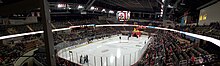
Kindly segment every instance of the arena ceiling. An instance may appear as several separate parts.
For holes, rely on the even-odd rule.
[[[186,13],[187,11],[193,13],[191,14],[199,13],[199,9],[196,9],[199,7],[209,2],[214,1],[212,0],[170,0],[169,4],[170,2],[170,6],[171,5],[175,7],[172,9],[168,9],[168,14],[170,14],[174,13],[175,16],[179,17],[183,15],[185,11]]]
[[[120,10],[126,10],[135,11],[152,12],[157,12],[161,10],[162,0],[94,0],[96,1],[92,4],[95,6],[97,6],[111,9]],[[204,4],[209,2],[213,0],[170,0],[168,1],[169,5],[174,6],[176,6],[177,10],[177,11],[182,12],[186,11],[187,10],[193,10],[200,6],[204,5]],[[87,4],[87,2],[93,1],[91,0],[47,0],[50,2],[67,2],[74,3]],[[168,13],[170,10],[172,9],[168,9]],[[184,4],[186,5],[182,5],[182,3]]]
[[[157,0],[97,0],[100,1],[102,3],[108,4],[114,6],[121,7],[131,11],[137,11],[152,12],[156,12],[160,11],[161,7],[161,3],[160,5],[158,1],[157,3]]]
[[[162,0],[95,0],[93,4],[91,5],[96,6],[97,6],[114,10],[127,10],[132,11],[149,12],[153,13],[156,12],[160,12],[161,10],[161,5],[163,5]],[[174,8],[168,8],[168,12],[167,10],[168,13],[174,12],[172,14],[178,15],[182,14],[187,11],[193,11],[200,6],[201,6],[213,0],[169,0],[169,5],[176,7]],[[90,4],[88,3],[94,0],[49,0],[47,1],[52,2],[69,3],[73,3],[86,4]],[[3,6],[12,4],[22,1],[26,1],[30,4],[34,4],[34,3],[27,0],[0,0],[0,9]],[[32,7],[30,6],[25,6],[25,8],[28,7]],[[186,5],[182,5],[182,3],[184,4]],[[23,5],[22,7],[24,7]]]

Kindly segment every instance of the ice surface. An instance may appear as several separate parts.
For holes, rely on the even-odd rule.
[[[86,66],[129,66],[133,64],[138,61],[138,60],[143,53],[146,48],[147,48],[148,42],[149,41],[148,36],[144,35],[143,34],[140,38],[132,37],[128,40],[128,36],[122,35],[116,36],[118,35],[115,35],[110,38],[106,38],[102,40],[95,41],[91,43],[77,48],[67,49],[68,48],[60,50],[58,56],[65,59],[81,65]],[[84,64],[80,64],[80,58],[81,54],[83,56],[88,55],[89,62]],[[118,38],[121,37],[121,40]]]

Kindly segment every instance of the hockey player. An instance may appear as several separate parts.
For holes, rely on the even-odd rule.
[[[85,62],[88,63],[88,55],[84,56],[86,57]]]
[[[80,63],[83,64],[83,61],[82,63],[83,59],[82,54],[80,57]]]
[[[129,31],[128,36],[128,41],[129,39],[132,35],[132,33],[133,32]]]

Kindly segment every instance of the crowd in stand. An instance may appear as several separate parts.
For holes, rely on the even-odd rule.
[[[206,63],[210,62],[215,61],[216,56],[212,54],[210,54],[206,51],[199,47],[198,44],[192,44],[194,43],[188,44],[184,42],[180,42],[177,38],[176,40],[177,35],[179,37],[181,37],[180,35],[172,33],[173,32],[162,31],[158,31],[156,36],[154,36],[154,41],[151,43],[150,43],[149,47],[146,52],[145,56],[143,58],[140,62],[139,64],[142,66],[152,66],[156,65],[163,66],[186,66],[199,64]],[[172,35],[176,35],[175,37],[172,37]]]
[[[20,44],[16,44],[15,46],[5,45],[1,45],[0,48],[0,65],[7,66],[13,65],[13,63],[18,57],[22,55],[25,50],[24,49],[24,45]]]
[[[198,26],[199,25],[195,26],[197,25],[192,25],[180,26],[176,26],[175,29],[180,30],[187,32],[189,32],[202,35],[213,37],[217,39],[220,39],[220,32],[219,34],[220,30],[220,26],[219,22],[216,22],[212,23],[210,25],[206,25]]]
[[[91,37],[96,35],[97,36],[96,38],[105,36],[111,34],[116,33],[118,32],[116,30],[111,30],[110,32],[108,27],[104,27],[106,28],[98,28],[94,29],[94,28],[89,28],[77,30],[73,30],[70,34],[65,33],[59,34],[54,33],[54,35],[55,43],[57,44],[64,41],[73,41],[83,39],[87,37]],[[1,49],[0,56],[0,65],[12,65],[14,62],[15,61],[26,52],[35,47],[31,47],[30,49],[25,43],[25,46],[24,44],[25,41],[30,41],[26,38],[31,38],[27,36],[21,41],[23,42],[17,43],[13,43],[13,47],[12,45],[1,45],[0,48]],[[11,26],[10,25],[2,26],[0,28],[1,28],[0,32],[1,30],[0,36],[4,36],[6,35],[22,33],[34,31],[38,31],[43,30],[43,27],[38,27],[43,25],[39,23],[36,23],[34,24],[19,25]],[[74,25],[92,24],[109,24],[110,22],[111,21],[99,20],[90,19],[88,20],[79,20],[78,22],[74,21],[62,22],[52,22],[51,24],[52,28],[61,28],[68,27]],[[38,37],[38,39],[42,40],[43,39],[42,37]],[[90,38],[87,40],[91,40],[95,38]],[[86,31],[89,30],[91,29],[91,31]],[[106,32],[106,33],[103,32],[107,31]],[[36,45],[35,49],[37,47]],[[28,47],[28,49],[26,49],[27,47]],[[112,32],[115,31],[116,31],[116,32]],[[33,46],[35,46],[34,44]]]
[[[31,42],[29,41],[34,39],[35,38],[28,36],[28,39],[27,37],[22,39],[23,40],[12,41],[6,44],[1,44],[0,47],[0,66],[13,66],[13,65],[18,58],[30,50],[31,50],[37,47],[36,44],[32,43],[34,44],[27,44],[27,42]],[[31,46],[36,46],[34,47],[29,47]]]
[[[139,64],[148,65],[156,65],[160,64],[167,65],[174,65],[172,66],[178,65],[191,64],[191,65],[200,63],[201,62],[209,62],[213,61],[213,55],[206,51],[195,43],[180,42],[177,38],[170,36],[172,35],[177,37],[184,38],[179,34],[172,33],[170,32],[162,31],[158,31],[156,36],[154,38],[154,42],[150,44],[150,48],[148,48],[146,54],[145,58],[143,58],[141,63]],[[99,28],[91,27],[80,27],[82,28],[78,28],[72,29],[70,33],[60,32],[62,33],[54,33],[54,35],[55,45],[56,45],[62,42],[69,41],[77,41],[76,45],[82,43],[76,40],[80,40],[85,39],[88,41],[92,41],[91,40],[108,36],[118,34],[122,31],[128,31],[134,29],[131,27],[97,27]],[[20,56],[24,54],[28,50],[23,50],[27,47],[22,43],[17,43],[12,46],[13,45],[0,45],[0,66],[3,65],[12,65],[14,60],[15,62],[19,57],[17,56]],[[207,26],[176,26],[175,29],[193,33],[200,34],[220,39],[220,28],[219,23],[212,23],[211,25]],[[21,33],[33,31],[38,31],[43,30],[43,27],[38,27],[43,25],[38,23],[38,24],[19,25],[17,26],[8,26],[0,27],[0,31],[2,32],[0,35],[1,36],[5,35]],[[94,24],[110,24],[114,23],[115,25],[115,22],[108,21],[104,20],[89,19],[87,20],[76,20],[64,22],[52,22],[51,24],[52,28],[62,28],[71,26],[75,25]],[[65,66],[65,64],[73,64],[60,58],[57,58],[58,65],[63,66]],[[41,62],[45,62],[46,57],[45,59],[45,53],[41,54],[35,54],[35,57],[39,60],[44,60],[44,61]],[[133,22],[130,23],[133,24]],[[43,38],[38,38],[41,39]],[[71,43],[74,44],[76,43]]]
[[[25,32],[38,31],[43,30],[43,26],[42,28],[43,25],[40,23],[36,23],[32,24],[18,25],[9,26],[11,25],[4,25],[6,26],[2,25],[0,28],[1,28],[0,31],[1,31],[0,36],[8,35],[12,34],[25,33]],[[57,22],[53,21],[51,23],[51,27],[55,29],[56,28],[65,28],[70,26],[81,25],[95,24],[99,25],[97,24],[111,24],[115,23],[115,22],[103,20],[91,19],[87,19],[83,20],[75,20],[67,21],[59,22],[55,21]],[[39,27],[40,26],[42,27]]]

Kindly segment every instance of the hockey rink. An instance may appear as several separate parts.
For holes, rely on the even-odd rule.
[[[128,66],[132,65],[138,61],[138,60],[141,56],[147,47],[150,39],[148,39],[148,36],[144,35],[143,35],[139,38],[134,37],[130,37],[129,41],[128,39],[128,36],[121,35],[115,35],[110,38],[100,39],[96,39],[90,43],[89,44],[87,43],[82,44],[82,46],[78,47],[70,47],[63,49],[58,52],[58,55],[59,57],[70,61],[84,66]],[[84,55],[88,55],[88,63],[83,63],[85,64],[80,63],[80,56],[86,56]],[[121,40],[118,38],[121,36]]]

